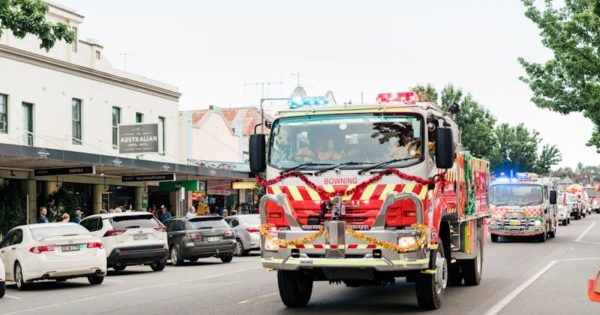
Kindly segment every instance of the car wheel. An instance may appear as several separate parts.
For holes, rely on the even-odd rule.
[[[236,239],[235,255],[236,256],[243,256],[245,255],[245,251],[242,241],[238,239]]]
[[[24,281],[23,275],[22,268],[19,262],[16,262],[15,269],[15,281],[17,290],[27,290],[29,286],[30,285]]]
[[[498,242],[499,238],[499,236],[495,234],[491,234],[491,241],[495,243]]]
[[[150,265],[152,270],[155,271],[160,271],[164,270],[164,269],[166,265],[166,261],[163,260],[163,261],[153,263]]]
[[[567,222],[567,225],[571,224],[570,223],[570,218],[568,218],[566,222]]]
[[[2,298],[5,294],[6,289],[6,285],[4,281],[0,282],[0,298]]]
[[[233,257],[232,255],[227,255],[229,256],[221,256],[220,258],[223,263],[230,263],[232,261]]]
[[[102,283],[104,279],[104,276],[96,275],[92,275],[94,276],[88,276],[88,280],[91,285],[98,285]]]
[[[122,271],[126,269],[126,265],[116,265],[112,267],[115,271]]]
[[[548,234],[545,230],[543,233],[538,236],[538,241],[543,243],[544,242],[546,241],[548,237]]]
[[[171,257],[171,261],[173,266],[178,266],[182,265],[183,261],[180,256],[177,246],[173,246],[171,249],[170,253]]]

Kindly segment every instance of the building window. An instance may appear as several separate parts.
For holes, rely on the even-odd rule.
[[[3,94],[0,94],[0,132],[4,133],[8,133],[8,96]]]
[[[166,138],[165,123],[165,119],[164,117],[160,117],[158,118],[159,122],[159,133],[161,136],[161,138],[159,144],[159,152],[161,155],[165,155],[166,147]]]
[[[113,148],[116,149],[118,148],[118,125],[120,124],[121,120],[121,109],[118,107],[112,107],[112,140]]]
[[[72,100],[72,144],[82,144],[82,125],[81,104],[82,100],[74,98]]]
[[[77,27],[72,27],[72,30],[75,34],[75,38],[72,43],[72,52],[73,52],[77,53],[78,47],[78,31]]]
[[[143,113],[136,112],[136,116],[135,119],[136,123],[143,123]]]
[[[95,53],[96,59],[100,60],[101,59],[101,55],[100,51],[96,51]]]
[[[31,146],[33,146],[34,142],[33,115],[33,104],[24,102],[22,104],[23,130],[22,139],[24,144]]]

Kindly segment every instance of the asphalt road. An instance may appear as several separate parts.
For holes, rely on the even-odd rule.
[[[101,286],[90,286],[86,280],[73,279],[62,283],[51,282],[37,283],[29,291],[20,292],[10,285],[4,298],[0,300],[0,314],[83,314],[87,315],[98,314],[220,314],[373,314],[424,313],[418,308],[413,285],[398,281],[394,286],[349,288],[342,285],[331,285],[322,282],[316,283],[310,305],[304,309],[286,309],[279,299],[276,283],[276,274],[261,268],[258,256],[235,258],[231,264],[222,264],[219,260],[209,259],[179,267],[168,266],[163,272],[152,272],[149,267],[130,267],[122,273],[111,272]],[[482,284],[476,287],[452,287],[447,289],[441,310],[426,313],[429,314],[600,314],[600,303],[589,302],[586,293],[588,279],[593,277],[600,264],[600,215],[594,214],[585,219],[574,221],[568,226],[560,226],[557,237],[544,243],[532,241],[505,241],[486,244]]]

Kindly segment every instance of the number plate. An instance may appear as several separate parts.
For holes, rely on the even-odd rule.
[[[81,248],[81,246],[79,245],[63,245],[61,248],[62,251],[65,252],[79,251]]]
[[[517,226],[521,224],[521,221],[519,220],[510,220],[509,223],[509,225],[513,226]]]
[[[146,234],[134,234],[133,237],[134,240],[146,240],[148,239],[148,235]]]
[[[221,237],[219,236],[215,236],[211,237],[208,237],[206,238],[208,242],[216,242],[221,240]]]

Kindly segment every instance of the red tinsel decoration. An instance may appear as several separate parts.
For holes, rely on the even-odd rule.
[[[296,177],[303,181],[307,186],[319,193],[319,194],[328,198],[333,198],[337,196],[349,196],[354,194],[355,192],[364,190],[368,186],[380,180],[387,175],[393,174],[402,179],[418,183],[424,185],[431,185],[437,182],[442,182],[442,186],[445,179],[445,173],[439,174],[430,179],[424,179],[420,177],[404,173],[392,168],[388,168],[380,172],[369,179],[364,181],[353,188],[342,193],[340,192],[329,192],[318,186],[308,179],[304,174],[297,170],[284,173],[277,177],[270,180],[263,180],[258,174],[257,179],[257,186],[265,187],[276,184],[289,177]]]

